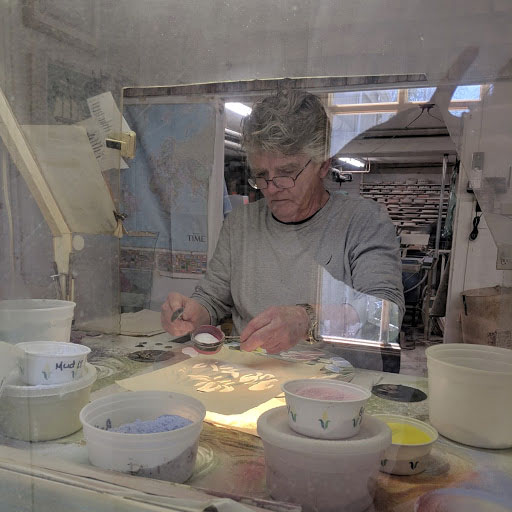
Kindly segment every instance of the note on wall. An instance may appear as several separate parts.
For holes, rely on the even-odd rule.
[[[118,150],[105,147],[105,142],[106,138],[119,131],[126,132],[131,130],[124,117],[121,120],[121,114],[119,109],[116,104],[111,92],[107,92],[87,99],[87,103],[89,107],[92,117],[77,124],[85,127],[93,150],[102,171],[106,171],[115,168],[119,165],[121,169],[125,169],[129,167],[121,157]]]

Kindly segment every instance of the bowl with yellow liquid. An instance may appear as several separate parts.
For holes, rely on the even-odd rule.
[[[438,438],[438,434],[437,430],[427,423],[405,416],[389,414],[376,414],[372,416],[386,423],[391,430],[392,434],[392,445],[386,449],[380,463],[380,471],[386,473],[397,475],[413,475],[423,472],[426,468],[428,464],[428,457],[433,445]]]

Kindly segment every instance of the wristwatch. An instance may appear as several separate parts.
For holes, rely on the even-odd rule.
[[[309,323],[307,335],[305,341],[310,344],[315,344],[321,341],[317,338],[316,333],[318,322],[317,317],[314,309],[311,305],[307,304],[295,304],[305,309],[309,319]]]

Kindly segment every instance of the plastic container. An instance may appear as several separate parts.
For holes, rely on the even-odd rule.
[[[455,441],[475,447],[500,449],[512,447],[512,359],[512,350],[481,345],[451,344],[443,344],[430,347],[426,350],[428,373],[430,422],[441,434]]]
[[[199,353],[204,354],[214,354],[220,351],[225,340],[225,336],[221,329],[214,326],[208,325],[204,325],[198,327],[191,335],[191,339],[194,347]],[[207,343],[203,342],[198,339],[198,335],[202,334],[208,334],[214,337],[218,341]]]
[[[200,433],[206,412],[204,405],[199,401],[187,395],[162,391],[135,391],[109,395],[96,400],[84,407],[80,414],[90,462],[94,465],[106,469],[113,470],[180,483],[185,482],[192,474],[196,458]],[[190,419],[193,423],[185,427],[172,431],[156,433],[138,434],[112,432],[107,430],[139,419],[143,421],[153,420],[164,414],[174,414]]]
[[[293,430],[304,435],[320,439],[342,439],[352,437],[359,432],[364,413],[365,405],[371,395],[369,389],[353,384],[335,380],[321,379],[298,379],[285,382],[282,386],[287,406],[289,427]],[[332,399],[312,398],[311,395],[318,396],[333,397]],[[308,396],[301,396],[302,393]]]
[[[305,437],[291,430],[288,425],[286,407],[270,409],[259,417],[257,428],[264,446],[267,488],[273,499],[300,504],[305,512],[360,512],[367,509],[372,503],[375,490],[375,484],[382,455],[391,444],[391,431],[385,423],[368,415],[364,417],[359,433],[350,439],[340,440],[322,440]]]
[[[380,471],[386,473],[397,475],[411,475],[421,473],[427,468],[428,462],[428,456],[431,451],[433,445],[438,438],[438,432],[431,426],[424,422],[404,416],[398,415],[376,414],[372,416],[386,423],[396,423],[410,425],[422,431],[430,437],[430,441],[425,443],[409,444],[392,443],[385,451],[380,466]]]
[[[26,441],[45,441],[61,438],[80,430],[81,426],[79,415],[80,411],[89,401],[91,388],[97,377],[95,367],[87,363],[83,378],[76,381],[62,384],[42,386],[28,386],[24,385],[19,375],[9,378],[0,397],[0,431],[7,436]]]
[[[82,345],[60,342],[33,341],[16,344],[16,346],[24,352],[24,356],[20,360],[20,375],[24,383],[29,385],[50,384],[57,384],[79,380],[82,377],[88,354],[92,351],[89,347]]]
[[[74,302],[45,299],[21,299],[17,300],[6,300],[0,301],[0,339],[12,343],[28,341],[54,341],[69,342],[74,309],[76,304]]]

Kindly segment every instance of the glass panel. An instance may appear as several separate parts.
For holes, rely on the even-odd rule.
[[[449,110],[450,114],[454,115],[455,116],[460,117],[469,112],[470,112],[470,110],[469,108],[459,109],[450,108]]]
[[[332,123],[331,148],[331,154],[335,155],[349,142],[360,134],[367,130],[391,119],[396,114],[385,112],[377,113],[359,114],[337,114],[333,116]]]
[[[452,97],[452,101],[455,100],[481,100],[481,85],[474,85],[472,86],[461,86],[457,87]]]
[[[431,87],[427,88],[418,88],[408,89],[408,102],[426,102],[430,100],[436,89],[435,87]]]
[[[332,96],[332,103],[335,105],[363,104],[374,103],[394,103],[398,101],[398,89],[391,89],[389,90],[375,90],[334,93]]]
[[[0,4],[0,472],[0,509],[42,512],[78,509],[104,512],[224,509],[293,510],[402,512],[440,510],[508,510],[512,501],[512,421],[510,411],[512,332],[512,182],[510,135],[512,131],[512,1],[458,0],[451,2],[271,1],[3,0]],[[369,399],[347,415],[350,433],[327,454],[322,440],[337,424],[333,408],[305,415],[282,396],[282,383],[301,378],[319,398],[330,384],[347,392],[333,396],[334,408],[355,405],[348,390]],[[58,337],[38,325],[66,324],[64,351],[89,347],[86,381],[76,379],[79,362],[48,361],[36,372],[44,384],[27,386],[29,357],[18,358],[14,345],[36,323],[31,338],[46,338],[52,350]],[[387,417],[390,413],[427,434],[424,456],[394,460]],[[186,380],[186,402],[198,398],[194,428],[147,435],[154,427],[174,425],[165,414],[189,415],[190,409],[166,407]],[[256,191],[246,185],[254,161],[269,176],[292,174],[305,165],[293,188]],[[74,321],[48,308],[16,309],[8,299],[74,300]],[[218,352],[191,342],[191,333],[200,323],[226,343]],[[241,118],[260,112],[260,127],[242,138]],[[236,414],[217,414],[200,406],[206,401],[240,408]],[[144,432],[124,435],[100,429],[135,422]],[[313,433],[298,436],[293,427],[304,418],[312,418]],[[134,376],[144,378],[145,391],[120,392]],[[136,401],[131,413],[115,408],[111,397]],[[65,371],[70,381],[53,387],[45,381]],[[450,371],[431,356],[446,350]],[[305,102],[286,102],[299,91],[308,91]],[[279,103],[266,111],[257,110],[263,98]],[[186,304],[181,316],[170,323],[171,310]],[[400,453],[416,450],[406,435]],[[88,415],[107,399],[101,418]],[[194,431],[194,438],[181,444],[173,439]],[[257,133],[266,144],[249,147]],[[247,397],[256,400],[266,398],[249,410]],[[313,116],[307,105],[321,105]]]

